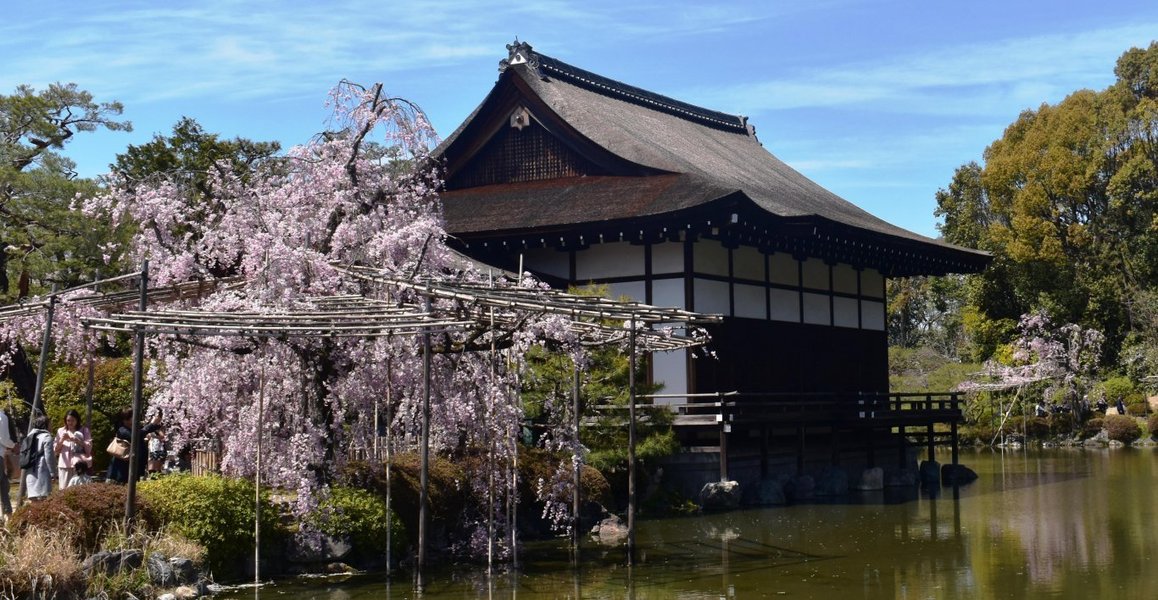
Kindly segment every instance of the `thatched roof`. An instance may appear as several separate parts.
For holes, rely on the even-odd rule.
[[[671,216],[721,203],[753,212],[747,218],[779,223],[816,234],[816,226],[829,230],[826,234],[854,238],[859,245],[871,244],[913,257],[924,256],[929,264],[906,266],[899,274],[978,271],[989,261],[986,254],[933,240],[883,221],[808,179],[767,151],[757,139],[746,119],[694,106],[599,76],[533,51],[528,44],[514,44],[495,87],[473,114],[435,150],[447,160],[448,189],[444,194],[448,230],[455,236],[474,237],[562,230],[578,226]],[[571,176],[463,185],[455,179],[488,152],[487,142],[509,132],[508,117],[520,108],[528,112],[535,125],[560,142],[556,153],[579,165]]]

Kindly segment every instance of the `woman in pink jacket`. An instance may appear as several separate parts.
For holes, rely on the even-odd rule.
[[[79,413],[75,410],[69,410],[66,414],[64,426],[59,428],[56,433],[54,452],[57,456],[58,480],[59,489],[64,489],[75,475],[74,465],[78,462],[91,462],[92,448],[91,437],[86,429],[81,427]]]

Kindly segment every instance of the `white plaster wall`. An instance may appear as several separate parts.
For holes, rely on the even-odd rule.
[[[685,295],[684,279],[673,279],[653,280],[652,285],[652,304],[658,306],[673,308],[685,309],[687,305]]]
[[[563,278],[570,278],[569,259],[569,252],[564,252],[549,248],[531,249],[524,253],[524,268]]]
[[[782,253],[777,253],[769,256],[769,268],[770,266],[769,278],[770,282],[786,285],[799,286],[799,262],[793,258],[790,254]]]
[[[772,320],[792,322],[800,322],[800,292],[793,290],[787,290],[776,288],[769,289],[771,316]]]
[[[685,273],[684,260],[684,244],[681,242],[665,242],[652,245],[652,274]]]
[[[883,302],[867,300],[861,300],[861,310],[862,328],[868,330],[885,331],[885,306]]]
[[[652,377],[655,382],[662,383],[664,387],[657,393],[664,394],[684,394],[688,393],[687,376],[686,349],[668,352],[656,352],[652,354]],[[686,403],[686,398],[655,399],[655,404],[662,404],[666,405]]]
[[[838,327],[859,328],[859,302],[856,298],[833,297],[833,324]]]
[[[725,276],[729,275],[728,264],[728,252],[719,242],[712,240],[700,240],[693,245],[693,253],[694,271],[698,273]]]
[[[612,299],[618,300],[622,297],[626,297],[633,301],[640,302],[644,302],[646,298],[646,290],[645,283],[641,281],[632,281],[630,282],[621,282],[608,284],[608,288]]]
[[[803,293],[804,322],[810,324],[831,325],[829,295],[809,293]]]
[[[580,282],[616,277],[644,276],[644,247],[623,242],[616,242],[603,244],[594,244],[587,249],[576,254],[576,279]]]
[[[765,281],[765,255],[758,250],[754,248],[746,246],[741,246],[733,251],[733,270],[736,278],[757,281],[761,282]]]
[[[829,290],[829,267],[822,260],[814,258],[808,258],[803,265],[803,286],[810,289],[825,290]]]
[[[751,285],[735,284],[733,288],[735,296],[735,317],[766,319],[766,288]]]
[[[726,282],[698,279],[694,279],[694,300],[696,312],[716,314],[729,315],[729,287]]]
[[[857,294],[857,285],[858,273],[849,265],[839,263],[834,266],[832,271],[833,279],[833,291],[851,294]]]
[[[885,290],[884,278],[879,271],[872,269],[866,269],[861,272],[861,295],[876,298],[884,298],[884,288]]]

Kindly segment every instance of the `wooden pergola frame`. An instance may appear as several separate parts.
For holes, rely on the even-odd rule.
[[[45,298],[0,308],[0,322],[47,310],[47,322],[33,407],[39,402],[54,307],[60,294],[136,278],[139,290],[76,298],[71,301],[103,309],[123,309],[103,317],[82,318],[85,327],[97,331],[133,333],[136,337],[134,362],[133,447],[138,445],[144,335],[167,335],[197,337],[234,336],[265,339],[377,337],[422,335],[424,367],[422,461],[417,569],[420,587],[425,558],[428,468],[431,334],[466,330],[509,331],[521,325],[527,313],[568,317],[572,331],[584,346],[627,345],[629,354],[629,449],[628,563],[634,562],[636,357],[638,351],[671,351],[703,345],[708,339],[696,325],[721,321],[719,316],[543,289],[478,284],[469,282],[401,279],[367,267],[334,265],[340,272],[359,280],[422,297],[425,305],[380,300],[359,295],[337,295],[303,299],[300,309],[271,306],[269,311],[246,312],[181,310],[148,311],[148,302],[199,297],[222,286],[241,287],[239,278],[190,282],[148,289],[148,261],[139,271],[56,292]],[[136,465],[130,465],[130,487],[126,505],[126,519],[133,518],[135,504]],[[579,369],[576,365],[572,409],[578,435]],[[579,465],[573,471],[573,501],[577,526],[579,499]],[[450,301],[458,304],[450,315],[440,316],[432,303]],[[573,541],[577,558],[579,534],[575,525]],[[672,327],[664,333],[650,328],[657,325]],[[684,335],[674,335],[675,328],[684,328]],[[138,310],[122,310],[136,302]]]

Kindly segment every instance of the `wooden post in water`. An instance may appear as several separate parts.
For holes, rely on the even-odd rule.
[[[572,529],[573,563],[578,566],[581,535],[580,530],[581,486],[581,467],[579,459],[580,449],[580,370],[577,363],[574,369],[572,391],[572,406],[574,433],[572,444],[573,455],[572,462],[573,471],[572,512]]]
[[[840,462],[840,455],[841,451],[840,446],[840,437],[838,428],[834,421],[831,426],[830,444],[831,448],[831,464],[836,467]]]
[[[900,425],[898,428],[898,467],[903,469],[906,465],[906,460],[907,456],[906,449],[906,426]]]
[[[729,426],[727,419],[726,411],[721,410],[721,414],[722,420],[719,426],[719,467],[720,481],[728,481],[728,434]]]
[[[770,470],[769,457],[770,436],[769,427],[765,425],[761,427],[761,461],[760,465],[762,478],[767,478]]]
[[[952,464],[956,466],[959,462],[959,447],[958,428],[958,424],[955,419],[950,425],[951,431],[951,446]]]
[[[629,409],[628,438],[628,472],[627,559],[628,565],[634,565],[635,549],[636,476],[636,413],[635,409],[636,395],[635,371],[636,367],[636,322],[632,313],[629,325]]]
[[[933,421],[929,420],[926,427],[927,433],[927,460],[931,462],[935,460],[935,434]],[[931,419],[932,401],[930,395],[926,395],[925,403],[926,417],[927,419]]]
[[[260,585],[260,552],[261,538],[260,533],[261,511],[261,470],[262,464],[264,412],[265,364],[263,355],[259,378],[258,413],[256,432],[257,437],[256,444],[255,475],[255,509],[254,532],[255,541],[254,550],[254,586]]]
[[[802,424],[797,426],[797,441],[798,445],[797,452],[797,475],[803,475],[804,471],[804,465],[806,448],[805,435],[805,426]]]
[[[426,561],[428,530],[428,497],[430,408],[431,368],[431,356],[432,348],[429,328],[424,328],[422,335],[423,363],[422,362],[423,386],[421,424],[419,521],[418,526],[418,549],[416,569],[417,586],[420,592],[423,587],[423,573]],[[431,310],[430,300],[426,299],[426,312],[428,317]]]
[[[392,473],[392,436],[391,432],[392,418],[392,395],[391,391],[392,379],[392,365],[388,357],[386,367],[387,380],[386,393],[386,434],[385,447],[386,509],[390,526],[387,527],[386,536],[386,572],[388,585],[392,570],[392,525],[394,521],[394,516],[392,512],[392,483],[391,479]]]

